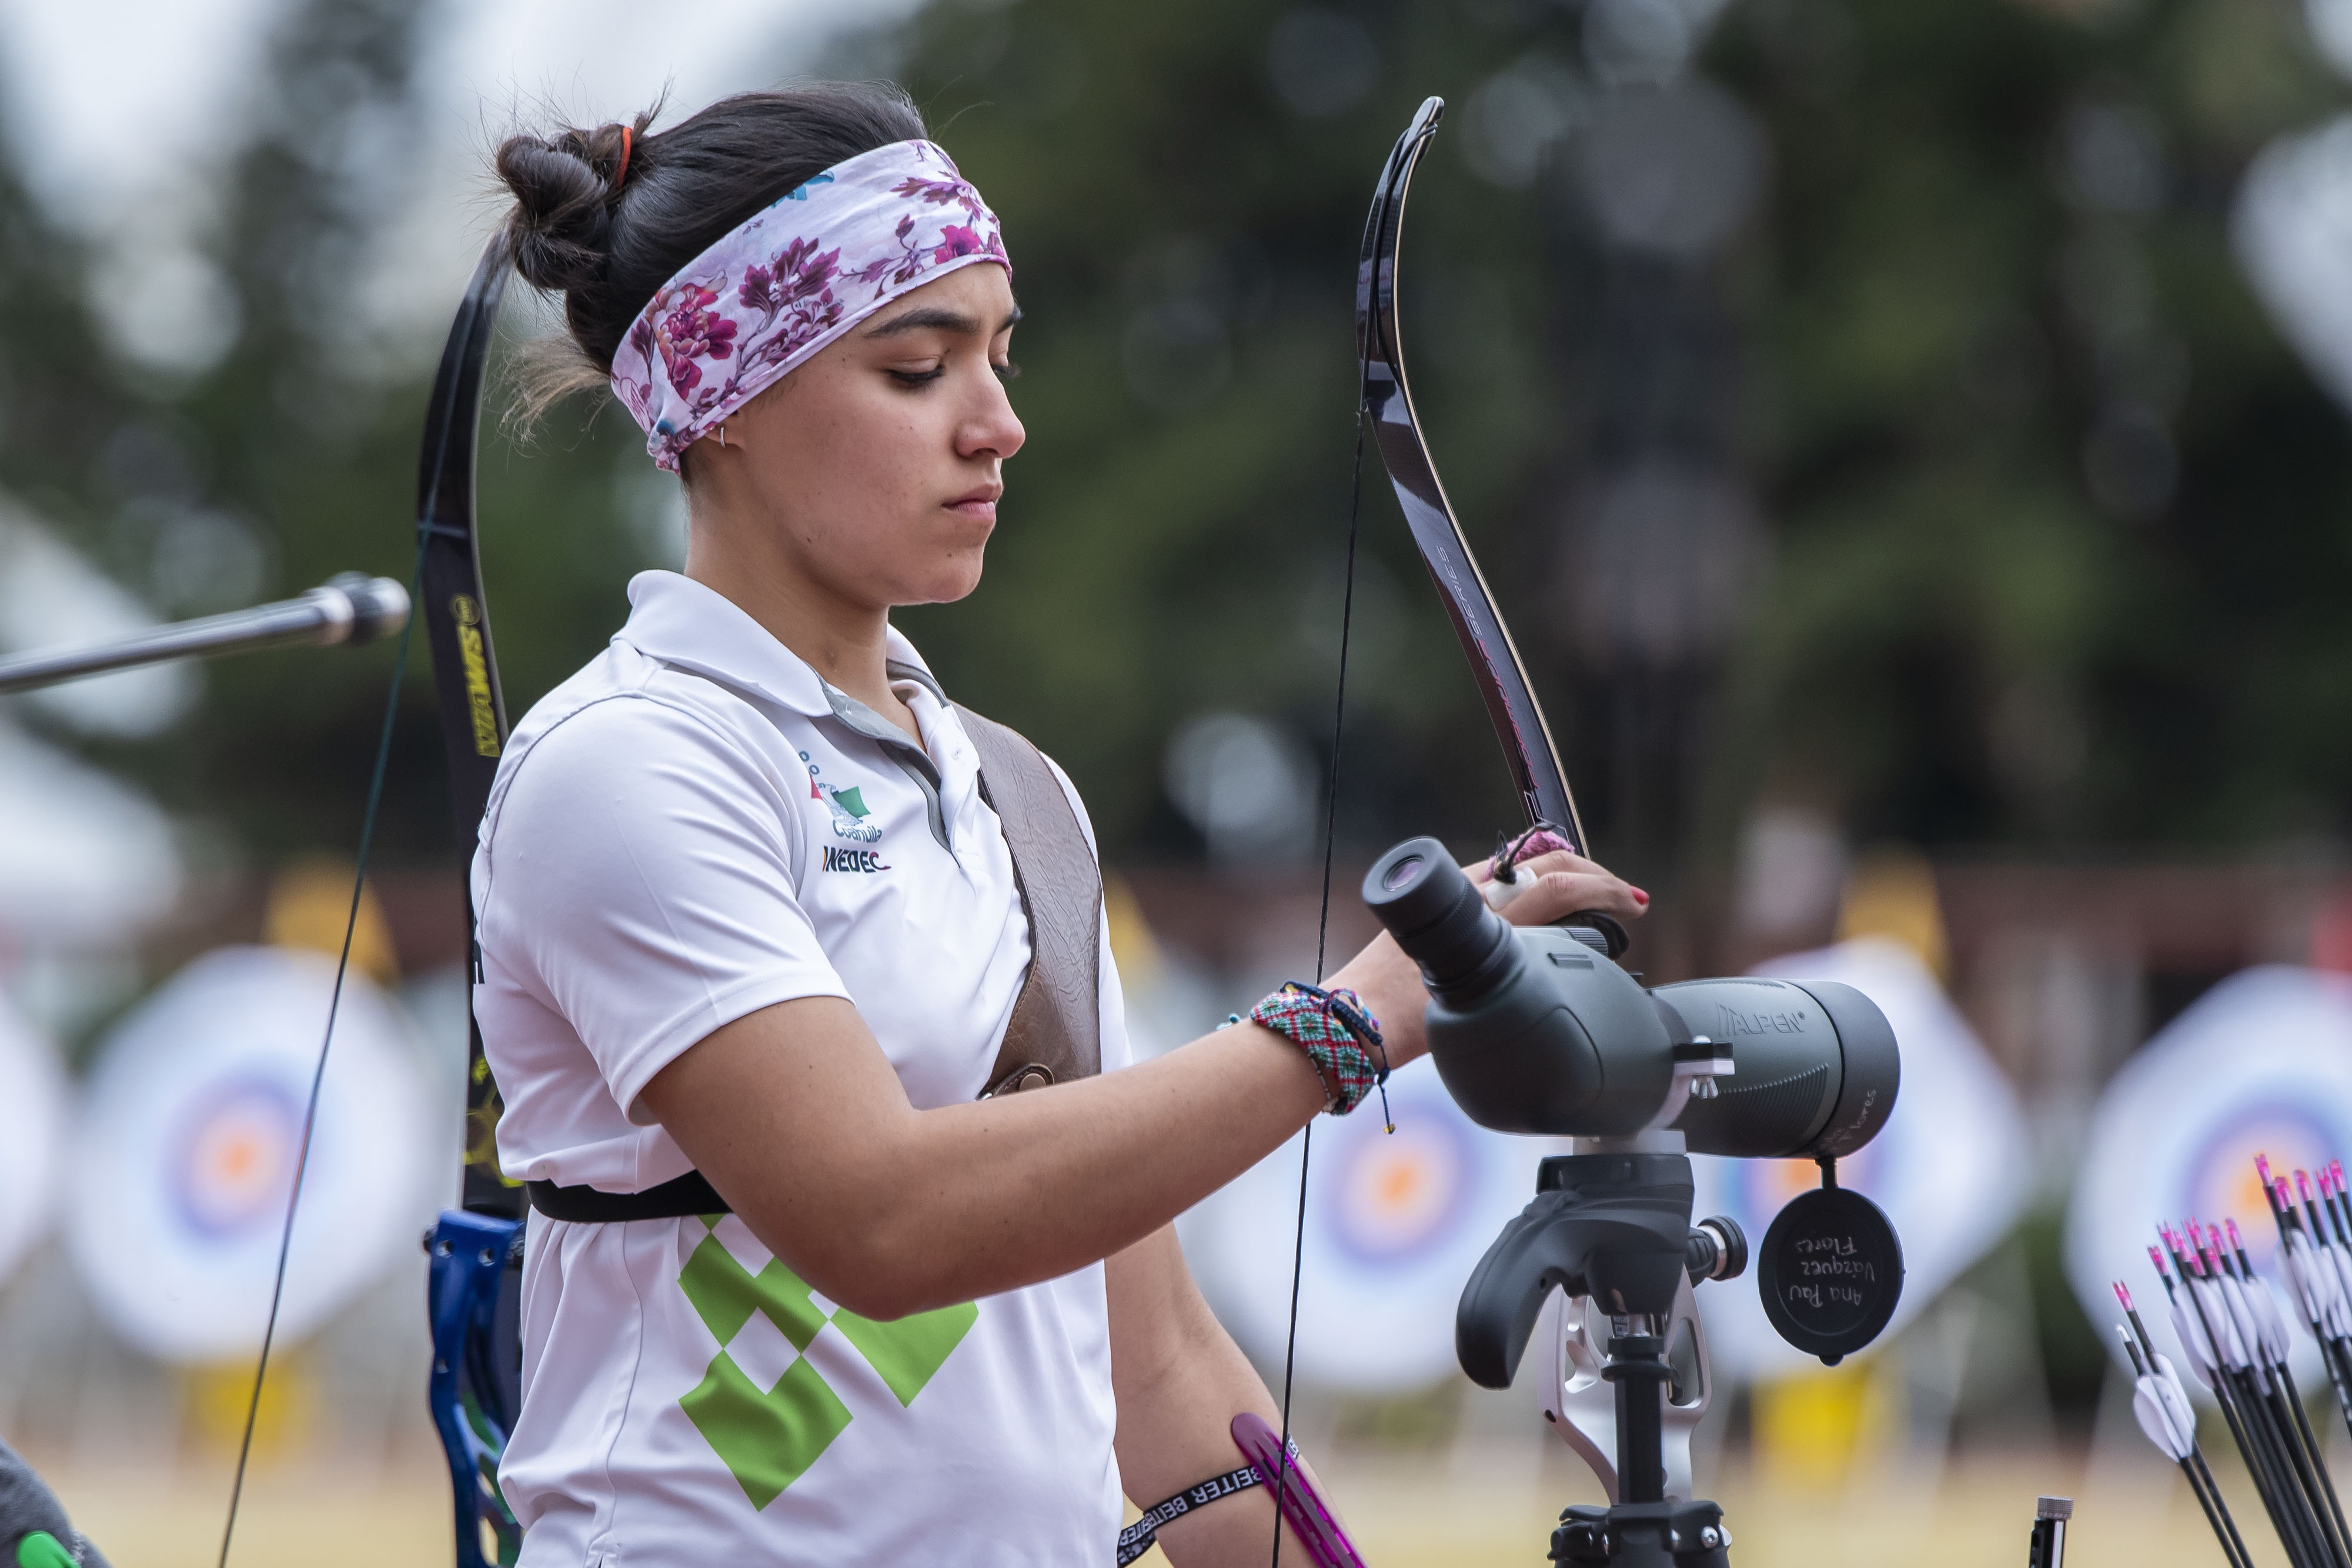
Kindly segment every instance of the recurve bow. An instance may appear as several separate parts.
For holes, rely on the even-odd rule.
[[[452,1472],[457,1568],[512,1564],[521,1535],[498,1486],[497,1468],[520,1403],[520,1281],[524,1207],[520,1189],[499,1174],[494,1138],[500,1103],[471,1004],[471,987],[481,976],[469,877],[462,882],[466,911],[469,1038],[461,1207],[443,1212],[426,1243],[431,1260],[428,1296],[433,1343],[429,1401]],[[419,606],[426,630],[448,759],[451,799],[458,841],[468,863],[508,731],[478,558],[475,495],[477,438],[484,370],[511,262],[502,235],[485,249],[446,340],[428,406],[418,478]]]

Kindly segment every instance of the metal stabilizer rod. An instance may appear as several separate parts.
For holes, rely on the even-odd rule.
[[[111,671],[191,657],[214,656],[288,644],[356,645],[401,631],[412,609],[407,590],[394,580],[352,572],[341,574],[294,599],[152,628],[104,643],[25,654],[0,662],[0,695],[27,691]]]

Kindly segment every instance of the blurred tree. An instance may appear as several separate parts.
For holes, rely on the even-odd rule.
[[[225,282],[225,350],[207,361],[162,371],[128,355],[83,354],[95,395],[74,391],[75,358],[39,382],[47,408],[76,411],[67,438],[43,449],[59,511],[92,518],[111,568],[169,612],[196,613],[296,591],[350,568],[409,577],[417,444],[434,342],[386,344],[365,289],[387,231],[409,204],[424,131],[415,66],[426,12],[392,0],[306,0],[278,22],[250,143],[241,154],[202,263]],[[317,850],[351,853],[391,668],[387,649],[324,657],[300,650],[240,657],[208,667],[209,697],[196,715],[157,741],[111,747],[110,762],[135,775],[171,807],[214,821],[267,861]],[[594,652],[626,612],[619,588],[644,552],[623,525],[609,462],[635,443],[605,444],[580,462],[571,430],[532,453],[517,452],[487,429],[482,476],[486,567],[514,714]],[[383,830],[389,860],[456,861],[432,689],[419,638],[404,692]],[[68,302],[56,319],[87,323]]]
[[[82,306],[83,271],[89,259],[84,248],[47,221],[10,167],[0,167],[0,293],[12,303],[11,318],[0,330],[0,486],[48,517],[85,549],[96,550],[100,538],[86,487],[99,443],[125,402],[92,320]]]
[[[2227,249],[2230,193],[2256,148],[2339,102],[2285,0],[2161,0],[2063,14],[1979,0],[1354,0],[1134,12],[1068,0],[942,0],[901,26],[856,40],[839,68],[901,76],[1008,223],[1024,307],[1016,403],[1029,425],[986,585],[970,602],[903,616],[953,691],[1032,732],[1080,779],[1115,859],[1200,853],[1200,782],[1248,771],[1271,836],[1234,840],[1271,860],[1310,856],[1337,645],[1355,394],[1350,320],[1358,228],[1381,156],[1425,92],[1453,106],[1416,193],[1402,286],[1419,404],[1455,501],[1534,670],[1604,852],[1637,835],[1653,858],[1702,828],[1719,841],[1758,794],[1819,798],[1861,833],[1944,842],[2195,842],[2336,831],[2352,766],[2352,640],[2333,612],[2347,551],[2345,427],[2256,308]],[[296,590],[349,565],[404,574],[425,346],[373,342],[352,295],[417,166],[416,11],[392,0],[305,0],[281,22],[261,115],[206,254],[236,305],[226,354],[168,375],[107,353],[76,300],[78,257],[0,186],[0,264],[21,301],[0,346],[0,481],[78,528],[116,571],[178,611]],[[484,553],[514,712],[592,653],[623,617],[625,576],[671,550],[677,499],[615,413],[583,408],[527,452],[491,438],[483,456]],[[1475,849],[1513,810],[1483,713],[1375,465],[1366,476],[1341,828],[1356,849],[1424,829]],[[386,658],[282,653],[216,665],[199,716],[111,759],[267,855],[350,844]],[[1646,548],[1644,571],[1682,570],[1697,654],[1632,668],[1602,636],[1617,580],[1594,568],[1613,472],[1654,478],[1657,454],[1705,458],[1651,485],[1647,505],[1763,530],[1755,558],[1677,532]],[[1751,140],[1753,196],[1708,246],[1687,247],[1605,172],[1712,118]],[[451,859],[426,683],[406,691],[388,829],[394,857]],[[1704,780],[1710,817],[1682,804],[1644,805]]]
[[[1764,0],[1730,12],[1715,57],[1769,128],[1781,175],[1769,228],[1738,280],[1760,345],[1752,429],[1781,549],[1746,668],[1742,781],[1828,795],[1863,832],[1928,842],[2220,843],[2342,831],[2352,776],[2342,588],[2352,570],[2352,450],[2343,423],[2255,307],[2227,246],[2237,175],[2264,141],[2342,102],[2305,41],[2299,6],[2201,0],[2075,7],[2073,16],[1965,0]]]

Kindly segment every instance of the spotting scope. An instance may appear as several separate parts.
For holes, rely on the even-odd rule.
[[[1431,1056],[1450,1094],[1474,1121],[1503,1133],[1626,1140],[1662,1131],[1680,1134],[1686,1152],[1736,1156],[1840,1158],[1864,1146],[1886,1122],[1899,1085],[1899,1059],[1893,1031],[1878,1008],[1855,988],[1833,982],[1743,977],[1698,979],[1649,988],[1608,957],[1600,932],[1585,925],[1517,927],[1502,920],[1438,840],[1423,836],[1395,846],[1374,863],[1362,886],[1366,904],[1420,967],[1432,997],[1425,1015]]]

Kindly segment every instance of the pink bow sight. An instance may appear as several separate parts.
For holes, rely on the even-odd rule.
[[[647,435],[648,451],[659,467],[675,472],[680,454],[757,395],[891,300],[965,265],[988,261],[1010,269],[997,218],[941,149],[925,140],[893,143],[835,164],[751,216],[687,265],[650,299],[615,354],[610,384]]]

